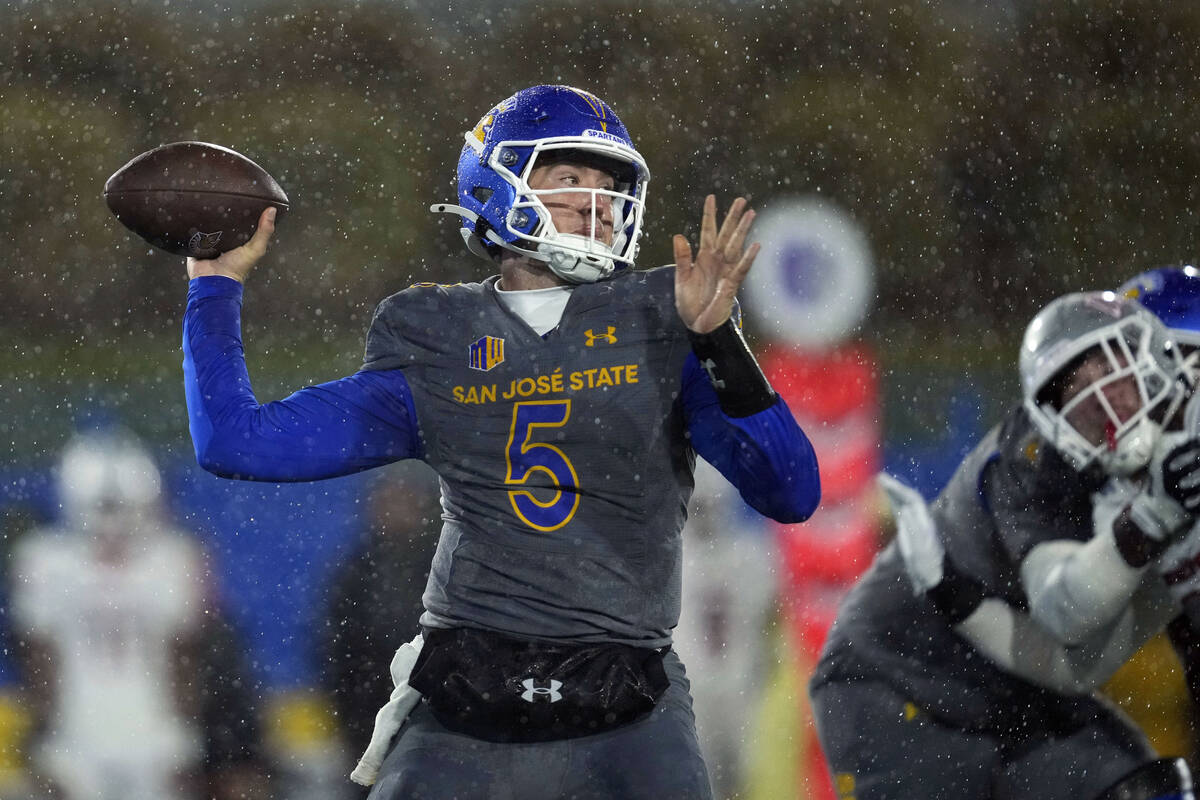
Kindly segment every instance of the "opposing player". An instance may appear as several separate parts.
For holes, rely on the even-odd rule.
[[[1180,360],[1160,322],[1132,301],[1106,292],[1061,297],[1037,315],[1027,330],[1021,353],[1023,401],[965,460],[932,508],[894,484],[899,533],[845,601],[811,686],[820,737],[840,789],[857,797],[1010,798],[1190,797],[1190,778],[1182,761],[1157,760],[1143,736],[1087,690],[1097,676],[1116,668],[1103,660],[1163,627],[1177,611],[1154,567],[1166,548],[1184,535],[1192,521],[1179,488],[1200,478],[1200,466],[1178,475],[1162,466],[1181,444],[1163,437],[1159,424],[1181,401]],[[997,603],[1023,612],[1016,622],[995,612]],[[1148,469],[1154,479],[1143,487],[1132,479]]]
[[[735,323],[734,296],[758,249],[744,245],[753,214],[739,197],[718,227],[715,197],[705,201],[698,252],[676,235],[674,267],[633,271],[650,172],[612,108],[593,95],[570,87],[536,85],[493,107],[467,135],[458,166],[458,204],[434,206],[458,215],[468,249],[500,273],[477,284],[415,285],[381,303],[371,324],[363,369],[344,379],[299,391],[283,401],[260,405],[251,393],[238,326],[243,281],[266,249],[273,227],[269,210],[252,242],[213,261],[188,261],[191,283],[184,327],[185,375],[192,434],[199,463],[219,475],[277,481],[322,479],[406,458],[421,458],[440,475],[444,524],[424,597],[421,636],[401,649],[391,667],[398,691],[377,718],[376,736],[354,775],[378,798],[523,797],[702,798],[712,796],[697,743],[684,666],[669,647],[679,611],[680,536],[696,453],[719,468],[754,508],[780,520],[804,520],[820,500],[817,467],[809,442],[760,372]],[[385,762],[391,732],[404,722]]]
[[[954,630],[997,663],[1035,683],[1068,692],[1090,692],[1104,683],[1153,635],[1159,632],[1160,615],[1140,613],[1133,603],[1110,623],[1112,630],[1123,629],[1122,635],[1095,638],[1091,647],[1065,644],[1031,618],[1026,610],[1012,606],[960,572],[947,556],[921,500],[914,492],[883,475],[884,484],[904,524],[900,524],[898,546],[916,588],[934,595],[937,603],[957,608]],[[1200,272],[1191,266],[1152,269],[1135,276],[1117,289],[1118,295],[1135,300],[1162,321],[1180,354],[1183,384],[1190,388],[1186,406],[1163,423],[1168,435],[1159,446],[1191,439],[1191,435],[1200,431],[1200,395],[1195,389],[1200,355]],[[1200,617],[1200,525],[1193,527],[1152,561],[1180,611],[1167,628],[1184,664],[1193,698],[1200,699],[1200,634],[1191,621]],[[1184,448],[1175,459],[1200,458],[1200,454]],[[1120,492],[1108,493],[1120,503]]]
[[[1185,412],[1181,417],[1180,425],[1187,432],[1200,433],[1200,392],[1195,389],[1200,380],[1200,271],[1191,266],[1152,269],[1135,276],[1120,287],[1119,292],[1136,300],[1162,320],[1179,344],[1184,356],[1185,374],[1194,387]],[[1200,708],[1200,524],[1195,524],[1186,537],[1171,546],[1156,563],[1170,593],[1183,612],[1170,623],[1167,631],[1183,665],[1193,704]],[[1193,453],[1192,458],[1200,458],[1200,453]]]
[[[58,527],[31,532],[19,542],[13,557],[12,613],[16,627],[23,632],[26,685],[35,702],[37,737],[31,756],[39,779],[67,797],[130,800],[199,797],[196,769],[201,755],[201,732],[193,720],[186,684],[194,680],[195,665],[187,662],[181,649],[200,632],[203,567],[195,543],[169,526],[159,512],[160,476],[148,454],[133,437],[100,431],[76,436],[62,455],[59,484],[63,515]]]

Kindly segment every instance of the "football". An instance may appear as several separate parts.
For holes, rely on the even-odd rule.
[[[154,246],[174,254],[208,260],[247,242],[255,231],[260,214],[268,205],[277,208],[277,223],[289,208],[289,198],[270,174],[252,160],[229,148],[204,142],[186,141],[163,145],[135,157],[108,179],[103,192],[107,205],[123,225]]]

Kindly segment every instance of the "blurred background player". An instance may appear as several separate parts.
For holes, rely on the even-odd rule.
[[[218,800],[265,800],[271,796],[270,768],[261,748],[258,690],[246,660],[244,643],[227,619],[208,579],[208,564],[196,542],[166,519],[161,477],[148,452],[130,432],[114,428],[79,434],[67,444],[57,471],[60,520],[17,537],[6,582],[19,646],[22,695],[31,713],[30,768],[42,789],[67,798],[150,797],[209,797]]]
[[[1086,693],[1099,689],[1121,707],[1147,735],[1159,755],[1184,756],[1194,764],[1196,755],[1196,638],[1187,613],[1176,615],[1165,632],[1156,633],[1153,627],[1143,628],[1143,635],[1155,634],[1147,643],[1135,636],[1115,636],[1092,648],[1065,645],[1030,618],[1027,612],[996,597],[987,596],[979,586],[956,573],[953,560],[942,556],[941,603],[952,601],[945,588],[959,582],[966,586],[954,629],[993,661],[1033,682],[1070,693]],[[1137,301],[1161,319],[1181,352],[1190,384],[1196,361],[1192,356],[1200,342],[1200,275],[1193,267],[1169,267],[1146,271],[1122,285],[1117,293]],[[1196,591],[1196,553],[1200,551],[1200,538],[1194,530],[1167,548],[1154,563],[1175,600],[1187,612],[1188,599]],[[930,546],[923,547],[911,541],[918,527],[902,524],[900,548],[910,572],[921,575],[920,554],[942,550],[929,519]],[[902,508],[910,502],[921,505],[904,487],[891,486],[898,502],[902,516],[913,512]],[[1182,426],[1183,413],[1177,413],[1168,430]]]
[[[1158,423],[1182,400],[1181,361],[1161,323],[1134,302],[1105,292],[1061,297],[1037,315],[1028,328],[1020,357],[1024,400],[964,461],[952,481],[929,511],[916,493],[892,483],[900,533],[844,602],[811,688],[819,731],[840,795],[857,797],[1008,798],[1190,797],[1190,778],[1182,761],[1159,759],[1140,732],[1088,691],[1097,675],[1112,674],[1104,656],[1129,653],[1167,623],[1176,610],[1153,564],[1191,525],[1190,500],[1176,489],[1200,476],[1200,463],[1186,461],[1175,475],[1171,457],[1189,446],[1163,436]],[[977,632],[979,639],[960,638],[961,626],[982,622],[995,601],[1027,612],[1031,627],[1013,627],[1010,618]],[[1127,479],[1150,466],[1151,480],[1144,487]],[[1022,671],[1033,663],[1046,674]]]
[[[809,436],[821,467],[822,512],[800,526],[761,520],[777,562],[780,614],[769,641],[774,663],[765,688],[768,698],[757,743],[745,742],[745,750],[755,753],[747,792],[750,797],[800,796],[813,800],[833,800],[831,785],[817,740],[805,687],[811,676],[842,597],[866,569],[880,546],[883,511],[875,478],[883,463],[882,400],[877,353],[864,337],[874,290],[874,266],[869,236],[860,219],[827,196],[788,193],[774,196],[761,210],[751,234],[763,246],[741,294],[747,317],[759,335],[756,347],[765,375]]]
[[[370,488],[368,523],[358,550],[336,569],[331,581],[320,650],[322,680],[333,701],[340,729],[354,758],[363,753],[370,741],[375,713],[387,700],[393,689],[388,667],[396,650],[416,633],[416,621],[423,611],[422,598],[442,521],[436,475],[418,462],[407,462],[387,467]]]
[[[148,453],[131,435],[116,430],[79,434],[64,450],[58,475],[63,518],[56,527],[31,532],[19,542],[13,555],[11,594],[14,624],[24,643],[24,683],[34,708],[36,738],[31,756],[36,775],[67,798],[197,798],[204,744],[197,718],[196,665],[181,658],[196,643],[202,620],[205,566],[196,544],[168,524],[161,513],[161,478]]]
[[[746,507],[735,489],[707,462],[697,461],[695,473],[696,488],[689,505],[689,517],[684,529],[684,553],[680,621],[674,632],[674,646],[688,665],[698,734],[716,798],[738,796],[745,787],[754,751],[755,724],[768,674],[771,637],[769,627],[777,612],[778,583],[776,546],[761,517]]]

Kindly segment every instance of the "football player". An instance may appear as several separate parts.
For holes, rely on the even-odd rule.
[[[1190,265],[1149,270],[1127,281],[1118,291],[1135,299],[1162,320],[1178,343],[1183,354],[1186,378],[1194,388],[1180,423],[1185,432],[1200,433],[1200,391],[1195,390],[1200,371],[1200,271]],[[1193,703],[1200,708],[1200,523],[1181,540],[1170,547],[1157,562],[1169,592],[1184,612],[1169,623],[1168,632],[1183,665]]]
[[[23,639],[27,690],[35,700],[37,738],[31,756],[38,779],[57,788],[63,797],[123,800],[198,797],[195,771],[202,753],[201,732],[191,718],[196,708],[187,687],[197,678],[184,650],[198,635],[202,621],[203,566],[197,546],[185,534],[171,529],[159,512],[160,475],[145,449],[131,436],[114,431],[79,434],[64,451],[58,476],[63,515],[57,527],[32,532],[18,542],[13,556],[12,615]]]
[[[444,522],[426,590],[419,636],[398,651],[391,670],[397,689],[377,717],[376,733],[353,778],[374,785],[371,798],[518,797],[704,798],[712,795],[699,749],[683,663],[669,648],[680,605],[681,535],[696,454],[715,465],[758,511],[783,521],[805,520],[820,501],[817,467],[810,443],[765,379],[738,331],[734,297],[758,250],[744,245],[754,214],[739,197],[718,225],[715,197],[705,200],[698,251],[682,236],[674,237],[675,266],[633,270],[650,173],[623,124],[606,102],[587,92],[564,86],[534,86],[492,107],[466,136],[458,167],[458,203],[432,207],[457,215],[467,247],[496,273],[479,283],[413,286],[381,302],[370,325],[362,369],[343,379],[302,390],[281,401],[260,405],[252,393],[242,352],[239,315],[243,281],[265,252],[274,224],[267,209],[251,242],[212,261],[188,260],[190,287],[184,327],[186,389],[193,440],[199,464],[218,475],[271,481],[324,479],[407,458],[421,458],[440,475]]]
[[[840,792],[860,798],[1191,798],[1190,777],[1182,760],[1158,760],[1141,733],[1088,692],[1178,611],[1155,567],[1165,550],[1187,534],[1200,480],[1200,463],[1187,457],[1192,439],[1160,430],[1182,400],[1181,359],[1161,322],[1132,300],[1109,293],[1083,293],[1059,298],[1036,316],[1026,331],[1020,358],[1023,400],[966,459],[932,507],[895,482],[887,484],[897,512],[898,535],[846,599],[810,687],[819,733]]]
[[[1066,645],[1031,619],[1027,613],[992,595],[959,571],[945,553],[920,497],[886,475],[880,478],[904,524],[898,526],[898,546],[915,587],[922,592],[934,592],[941,604],[960,603],[955,630],[997,663],[1031,681],[1067,692],[1089,692],[1106,682],[1158,628],[1159,615],[1142,613],[1133,603],[1113,620],[1111,627],[1129,633],[1093,638],[1092,646]],[[1117,290],[1122,296],[1134,299],[1164,322],[1182,358],[1183,382],[1190,390],[1186,413],[1178,413],[1166,424],[1167,430],[1184,432],[1171,438],[1179,442],[1200,430],[1200,395],[1195,390],[1200,348],[1200,270],[1187,266],[1152,269],[1132,278]],[[1200,526],[1194,526],[1188,534],[1169,546],[1153,563],[1181,611],[1167,628],[1184,664],[1193,698],[1200,699],[1200,636],[1191,620],[1200,618]],[[1110,492],[1107,496],[1120,502],[1120,492]]]

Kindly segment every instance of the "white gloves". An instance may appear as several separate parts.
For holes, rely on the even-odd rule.
[[[1130,508],[1130,518],[1145,536],[1157,542],[1165,543],[1184,533],[1200,506],[1200,439],[1184,433],[1164,433],[1157,444],[1149,466],[1149,486],[1136,497]]]
[[[914,489],[885,473],[879,473],[877,480],[889,499],[897,525],[896,540],[915,594],[923,594],[937,586],[943,579],[945,552],[924,498]]]

